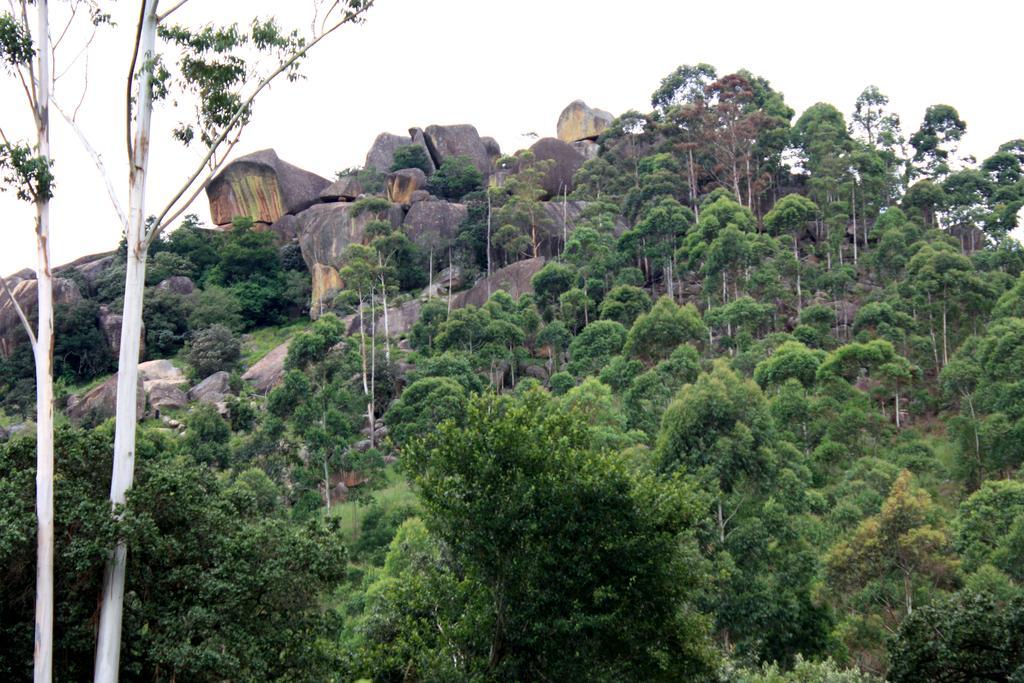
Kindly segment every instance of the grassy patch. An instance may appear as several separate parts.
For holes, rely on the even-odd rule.
[[[261,328],[243,336],[242,355],[241,361],[243,366],[248,368],[261,359],[269,352],[289,339],[297,333],[307,328],[311,323],[307,320],[297,320],[285,325]]]
[[[371,504],[375,504],[387,511],[406,505],[412,505],[416,503],[416,497],[404,475],[398,472],[395,466],[391,465],[384,470],[386,483],[384,487],[373,492],[372,500],[366,500],[358,503],[354,501],[333,505],[331,511],[332,516],[340,517],[345,535],[349,538],[357,538],[361,530],[361,519],[363,514]]]

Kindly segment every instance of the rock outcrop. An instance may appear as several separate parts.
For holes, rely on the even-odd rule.
[[[97,422],[116,416],[117,373],[101,384],[82,395],[69,397],[66,406],[66,412],[69,419],[78,424],[86,420],[92,422]],[[141,373],[137,385],[137,417],[141,420],[144,416],[146,398]]]
[[[284,373],[284,362],[286,358],[290,340],[274,348],[245,372],[242,376],[242,380],[250,383],[255,391],[261,394],[266,394],[282,381]]]
[[[359,198],[364,192],[362,185],[356,176],[344,176],[327,186],[319,195],[320,200],[326,202],[353,201]]]
[[[428,151],[435,165],[439,167],[446,159],[456,156],[467,156],[483,175],[488,176],[491,165],[489,153],[475,126],[467,124],[457,125],[430,125],[423,132]]]
[[[314,320],[318,319],[323,312],[330,309],[332,300],[343,289],[343,284],[337,269],[332,266],[319,263],[315,263],[311,269],[311,290],[310,317]]]
[[[111,352],[114,357],[118,357],[121,337],[122,319],[122,314],[113,310],[108,306],[104,304],[99,307],[98,318],[97,322]],[[140,356],[145,356],[145,342],[146,332],[144,322],[142,326],[140,345]]]
[[[432,249],[437,255],[447,248],[456,237],[459,227],[468,217],[468,209],[463,205],[436,199],[414,202],[404,218],[403,229],[410,240],[426,251]]]
[[[412,138],[408,136],[398,135],[384,132],[378,135],[367,154],[364,166],[385,173],[389,172],[394,159],[394,153],[400,147],[412,144]]]
[[[592,140],[583,140],[571,143],[574,149],[583,156],[584,161],[590,160],[598,157],[600,150],[600,145]]]
[[[591,108],[581,100],[575,100],[564,109],[559,117],[557,125],[557,138],[565,142],[571,143],[583,140],[592,140],[597,138],[611,123],[614,117],[610,113],[603,110]]]
[[[570,144],[555,138],[543,138],[532,145],[530,149],[537,161],[552,161],[551,167],[542,179],[541,184],[547,198],[559,197],[572,192],[575,188],[573,178],[584,162],[584,157]]]
[[[230,375],[225,371],[219,371],[206,378],[190,390],[187,395],[189,400],[195,402],[201,402],[215,404],[223,402],[230,393]]]
[[[8,358],[23,338],[28,339],[21,334],[22,325],[16,308],[6,294],[0,292],[0,357]],[[26,316],[31,320],[36,312],[38,303],[38,283],[34,278],[24,279],[11,286],[11,294]],[[55,307],[64,304],[70,304],[82,300],[82,295],[77,285],[73,280],[57,277],[53,277],[53,299]]]
[[[76,271],[82,278],[89,289],[93,289],[98,279],[116,262],[116,252],[105,252],[81,257],[54,269],[54,275],[61,277],[68,276],[71,271]]]
[[[427,168],[425,170],[428,174],[432,174],[437,168],[438,164],[432,156],[428,146],[424,131],[420,128],[409,128],[411,139],[411,144],[420,146],[424,149],[426,156],[426,164]]]
[[[172,276],[158,283],[156,288],[160,290],[170,291],[176,294],[187,296],[193,293],[195,289],[194,282],[189,278],[185,276]]]
[[[364,212],[357,216],[353,215],[353,203],[339,203],[317,204],[296,215],[299,231],[299,243],[304,260],[311,272],[315,264],[336,266],[347,248],[350,244],[363,242],[365,235],[365,228],[374,218],[371,212]],[[395,228],[402,224],[403,211],[400,205],[393,204],[387,217]]]
[[[414,193],[425,188],[427,184],[426,174],[419,168],[397,170],[387,176],[387,198],[394,203],[408,205],[412,203]]]
[[[164,410],[185,408],[190,400],[177,383],[162,381],[155,381],[150,384],[146,391],[150,408],[156,414]]]
[[[251,217],[254,222],[270,226],[286,214],[295,214],[307,208],[319,200],[319,194],[331,183],[327,179],[281,160],[273,149],[266,149],[244,156],[228,164],[206,187],[212,222],[219,226],[228,226],[236,217]]]

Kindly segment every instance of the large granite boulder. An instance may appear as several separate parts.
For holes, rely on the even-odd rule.
[[[453,203],[438,199],[414,202],[405,217],[403,229],[410,240],[426,251],[433,250],[436,254],[447,249],[457,235],[460,226],[468,216],[468,210],[464,205]]]
[[[385,173],[389,172],[394,160],[394,153],[400,147],[412,144],[412,138],[408,136],[398,135],[384,132],[378,135],[366,156],[364,166]]]
[[[446,159],[456,156],[467,156],[484,176],[489,174],[491,165],[489,153],[476,128],[468,123],[457,125],[430,125],[423,132],[428,150],[435,165],[439,167]]]
[[[159,359],[140,363],[138,367],[139,376],[146,382],[151,381],[169,381],[183,383],[187,381],[182,371],[174,365],[170,360],[164,359]]]
[[[519,261],[493,272],[491,276],[477,281],[472,288],[454,295],[452,301],[452,308],[461,308],[469,305],[480,306],[484,304],[495,291],[502,290],[506,292],[516,299],[523,294],[533,293],[532,280],[533,276],[543,267],[545,260],[543,256]]]
[[[0,293],[0,357],[8,358],[23,338],[28,340],[21,332],[23,328],[17,309],[5,293]],[[11,294],[26,316],[31,320],[37,309],[38,299],[38,282],[34,278],[22,280],[11,286]],[[55,306],[74,303],[82,299],[81,293],[76,283],[70,279],[53,277],[53,300]]]
[[[311,269],[311,302],[309,312],[311,319],[316,320],[326,310],[330,310],[332,300],[343,288],[343,284],[337,269],[332,266],[319,263],[315,263]]]
[[[314,205],[297,215],[299,231],[299,245],[308,268],[312,271],[314,265],[318,263],[336,267],[349,244],[364,242],[366,226],[376,217],[372,212],[365,212],[354,216],[353,208],[356,204],[339,202]],[[393,226],[397,227],[402,224],[403,211],[400,205],[392,204],[385,219],[390,220]]]
[[[155,381],[144,384],[149,403],[151,409],[157,414],[163,410],[185,408],[188,404],[188,398],[179,383],[167,381]]]
[[[332,183],[319,193],[319,197],[321,201],[329,202],[348,201],[353,201],[359,198],[364,193],[364,189],[356,176],[350,175],[341,178]]]
[[[228,226],[236,217],[251,217],[254,222],[269,225],[275,223],[282,215],[298,213],[319,201],[319,194],[331,183],[327,179],[281,160],[273,149],[266,149],[241,157],[230,163],[214,178],[206,186],[212,222],[219,226]]]
[[[547,220],[541,222],[543,229],[542,233],[543,237],[540,241],[540,254],[550,257],[560,253],[564,245],[564,239],[572,234],[578,224],[584,220],[585,212],[588,202],[574,200],[564,201],[554,200],[540,204],[547,215]],[[629,228],[622,217],[618,215],[612,228],[612,236],[619,237]]]
[[[534,155],[536,161],[549,161],[553,164],[541,181],[541,185],[545,192],[546,198],[560,197],[573,191],[574,187],[573,177],[582,165],[584,161],[583,156],[569,144],[555,138],[544,138],[531,145],[530,150]]]
[[[614,117],[610,113],[603,110],[591,108],[581,100],[575,100],[564,109],[559,117],[557,125],[557,138],[570,144],[581,140],[595,139],[611,124]]]
[[[181,295],[186,296],[192,294],[195,290],[194,282],[189,278],[185,276],[179,276],[175,275],[168,278],[160,282],[156,287],[159,290],[169,291]]]
[[[106,252],[81,257],[71,262],[58,267],[54,269],[54,274],[59,277],[69,277],[71,271],[76,271],[91,291],[97,281],[116,261],[116,252]]]
[[[379,334],[383,334],[386,328],[391,337],[408,333],[419,319],[422,306],[422,302],[417,299],[405,302],[398,306],[389,308],[386,322],[383,314],[379,315],[374,323]],[[349,335],[358,334],[361,327],[359,315],[346,317],[346,330]],[[371,320],[366,319],[368,333]]]
[[[500,145],[494,137],[484,136],[481,139],[488,154],[491,168],[493,169],[496,163],[502,156]]]
[[[214,404],[223,402],[231,392],[230,387],[230,376],[228,372],[224,371],[218,371],[202,381],[190,390],[187,395],[189,400]]]
[[[420,168],[400,169],[388,175],[387,180],[387,195],[389,200],[394,203],[408,205],[412,203],[414,193],[426,187],[427,183],[427,176]]]
[[[77,423],[87,420],[96,422],[116,416],[117,373],[98,386],[81,395],[68,397],[66,411],[68,418]],[[141,373],[137,382],[137,418],[141,420],[144,416],[146,397]]]
[[[291,214],[286,214],[280,218],[270,226],[269,231],[275,233],[280,244],[284,244],[292,242],[298,237],[299,229],[299,225],[296,216]]]
[[[261,394],[266,394],[281,383],[284,373],[284,364],[287,354],[290,341],[286,341],[266,354],[263,358],[258,361],[242,375],[242,380],[250,383],[255,391]]]

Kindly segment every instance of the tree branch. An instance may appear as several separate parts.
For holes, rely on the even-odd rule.
[[[127,216],[119,200],[115,189],[101,156],[90,143],[81,128],[56,100],[51,100],[54,107],[62,116],[78,137],[79,141],[92,159],[94,164],[98,170],[104,183],[110,200],[123,228],[127,228]]]
[[[310,51],[314,46],[343,25],[352,22],[371,8],[374,4],[373,0],[369,0],[363,7],[356,11],[345,15],[328,29],[313,39],[310,43],[294,53],[263,79],[246,99],[241,102],[235,113],[211,145],[200,163],[187,181],[159,214],[144,238],[148,245],[166,225],[164,220],[173,207],[192,186],[214,156],[218,148],[227,138],[232,129],[237,125],[244,126],[240,121],[258,94],[263,90],[277,77]],[[226,156],[214,167],[214,171],[221,166]],[[192,196],[198,195],[198,189]]]
[[[173,13],[178,9],[185,5],[189,0],[180,0],[178,2],[164,13],[157,16],[157,23],[160,24]]]
[[[33,351],[37,346],[37,342],[35,334],[27,317],[22,308],[11,291],[5,278],[0,275],[0,286],[7,296],[14,308],[22,324],[28,335]]]
[[[140,45],[142,29],[145,17],[145,10],[146,2],[140,3],[140,15],[137,24],[137,29],[132,52],[130,67],[127,78],[125,104],[126,102],[126,126],[125,130],[126,138],[126,146],[128,157],[129,165],[134,164],[134,153],[132,141],[132,93],[135,76],[135,69],[137,62]]]

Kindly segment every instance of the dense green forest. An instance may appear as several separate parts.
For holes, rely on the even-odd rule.
[[[299,242],[244,217],[216,232],[191,217],[150,249],[145,304],[145,360],[170,359],[192,384],[221,373],[220,400],[167,403],[140,424],[135,484],[116,522],[108,505],[114,425],[98,410],[63,418],[57,434],[56,675],[64,681],[90,678],[104,562],[118,536],[130,547],[121,660],[124,681],[719,681],[725,683],[1024,680],[1024,248],[1011,236],[1024,203],[1024,140],[1009,140],[981,162],[957,151],[967,126],[951,105],[936,104],[906,130],[875,86],[844,107],[818,102],[798,116],[768,81],[747,71],[724,75],[703,64],[677,68],[651,95],[651,112],[626,112],[610,122],[562,195],[544,189],[554,163],[529,150],[497,158],[489,175],[459,155],[436,165],[421,145],[400,146],[390,170],[421,169],[429,195],[467,208],[456,235],[436,253],[387,218],[386,173],[368,167],[338,173],[362,186],[351,215],[366,217],[365,235],[333,265],[342,284],[324,302]],[[35,398],[31,351],[15,342],[0,364],[0,677],[12,681],[30,678],[35,568],[34,439],[23,424]],[[100,310],[119,310],[124,282],[123,249],[99,276],[66,270],[82,296],[58,306],[55,357],[59,396],[69,407],[117,369]],[[482,305],[453,305],[453,295],[498,270],[543,258],[518,297],[497,286]],[[279,379],[261,390],[242,373],[288,341]],[[412,303],[418,315],[400,334],[394,317]]]

